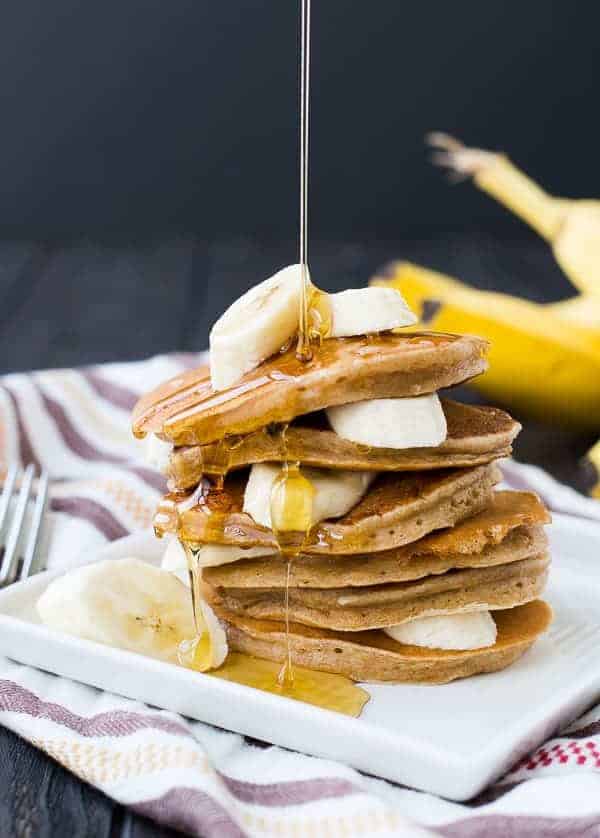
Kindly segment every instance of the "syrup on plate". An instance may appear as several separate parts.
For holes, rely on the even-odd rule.
[[[313,670],[294,665],[293,681],[280,685],[281,664],[273,661],[252,657],[243,653],[230,652],[223,666],[209,674],[215,677],[252,687],[271,693],[296,699],[324,709],[332,710],[357,718],[369,699],[369,695],[365,690],[358,687],[345,676]]]

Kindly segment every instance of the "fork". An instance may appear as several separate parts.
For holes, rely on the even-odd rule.
[[[17,465],[12,465],[7,471],[0,497],[0,555],[0,587],[25,579],[39,568],[39,550],[40,536],[47,504],[49,476],[43,469],[38,480],[33,510],[29,528],[25,526],[28,503],[33,496],[33,483],[36,471],[34,464],[29,464],[22,473],[18,488],[16,484],[22,469]],[[22,562],[19,570],[19,557]],[[15,501],[11,504],[13,497]]]

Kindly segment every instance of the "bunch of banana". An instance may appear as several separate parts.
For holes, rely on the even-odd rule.
[[[441,274],[407,263],[397,263],[385,277],[374,277],[372,284],[396,287],[424,323],[433,329],[481,334],[491,340],[489,371],[474,382],[474,386],[489,398],[510,406],[520,414],[582,430],[600,430],[600,201],[559,199],[549,195],[510,162],[505,155],[466,147],[446,134],[432,134],[428,139],[437,150],[433,160],[462,176],[472,176],[476,184],[526,221],[551,244],[557,262],[580,293],[564,302],[542,305],[505,294],[480,291]],[[600,447],[598,443],[587,457],[600,476]],[[600,497],[600,483],[593,492]]]

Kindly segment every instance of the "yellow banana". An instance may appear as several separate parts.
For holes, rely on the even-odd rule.
[[[593,297],[589,295],[579,295],[560,302],[545,305],[545,309],[548,310],[562,318],[582,327],[593,329],[600,335],[600,297]]]
[[[409,305],[428,328],[444,331],[475,333],[491,340],[489,371],[475,380],[472,385],[491,399],[513,408],[515,413],[580,429],[600,429],[600,328],[578,322],[577,306],[567,307],[567,316],[562,316],[559,305],[541,305],[504,294],[475,290],[458,281],[410,263],[398,263],[383,277],[374,277],[372,283],[392,286],[401,291]]]
[[[600,429],[600,381],[597,376],[600,365],[600,200],[564,200],[549,195],[502,154],[469,148],[446,134],[436,133],[429,136],[429,143],[437,149],[434,161],[449,168],[458,175],[471,175],[478,186],[523,219],[551,244],[555,259],[581,295],[558,303],[540,305],[506,295],[479,292],[441,275],[409,265],[398,265],[391,282],[401,289],[410,304],[430,313],[436,328],[478,331],[492,340],[491,370],[475,384],[482,392],[534,417],[584,429]],[[600,499],[600,440],[588,453],[586,458],[598,481],[590,494]],[[436,299],[440,305],[426,305]]]
[[[434,161],[461,175],[471,175],[478,186],[499,201],[529,224],[551,244],[555,258],[569,279],[581,293],[600,297],[600,200],[574,200],[560,199],[549,195],[527,176],[515,167],[505,155],[466,147],[458,141],[442,133],[434,133],[429,136],[429,143],[439,150],[434,156]]]

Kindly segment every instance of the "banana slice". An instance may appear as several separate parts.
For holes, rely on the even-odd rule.
[[[161,439],[155,434],[148,434],[144,440],[144,457],[145,461],[148,465],[164,474],[167,470],[173,449],[173,444]]]
[[[351,441],[373,447],[401,449],[439,446],[447,437],[446,419],[438,395],[434,394],[408,398],[376,399],[328,408],[326,411],[329,423],[338,436]]]
[[[408,307],[400,292],[390,288],[368,287],[357,289],[351,289],[327,296],[331,314],[331,329],[328,337],[346,337],[379,332],[412,325],[417,322],[417,318]]]
[[[178,645],[177,656],[178,662],[183,666],[203,672],[220,667],[228,656],[228,647],[226,634],[210,605],[198,597],[198,607],[197,620],[199,632],[192,639],[185,639]]]
[[[314,492],[312,502],[312,525],[329,518],[338,518],[345,514],[360,501],[376,475],[376,472],[357,472],[307,468],[301,468],[301,474],[311,482]],[[269,464],[254,464],[251,469],[245,491],[243,509],[247,513],[260,525],[271,528],[271,492],[275,481],[281,472],[281,466]]]
[[[212,387],[218,390],[234,385],[248,372],[281,349],[298,331],[302,276],[301,265],[295,264],[289,266],[252,288],[230,306],[213,326],[210,335],[210,366]],[[345,337],[384,331],[416,323],[417,319],[407,306],[400,292],[392,288],[367,287],[360,289],[352,289],[334,294],[320,293],[319,297],[327,308],[331,326],[325,337]]]
[[[52,628],[69,634],[174,663],[179,659],[178,648],[182,642],[197,638],[189,592],[174,575],[135,558],[125,558],[118,560],[107,560],[78,568],[63,575],[52,581],[38,601],[37,610],[43,622]],[[206,635],[210,644],[209,668],[220,665],[228,652],[224,631],[206,603],[202,603],[201,613],[204,621],[200,634],[202,639]]]
[[[298,329],[302,274],[300,264],[289,266],[252,288],[230,306],[214,325],[210,333],[210,362],[211,382],[214,389],[219,390],[235,384],[245,373],[255,368],[264,360],[280,350]]]
[[[199,568],[220,566],[243,559],[274,555],[276,551],[263,547],[244,548],[232,545],[204,544],[197,553],[197,559]],[[186,554],[184,549],[177,538],[172,538],[165,551],[161,563],[162,568],[176,575],[179,580],[189,587],[190,583]]]
[[[181,543],[177,537],[171,537],[161,560],[161,568],[175,575],[186,587],[190,587],[189,570],[185,551]]]
[[[435,649],[458,650],[467,650],[487,647],[495,644],[497,635],[497,627],[489,611],[481,611],[468,613],[423,617],[395,626],[382,629],[385,633],[400,643]]]

